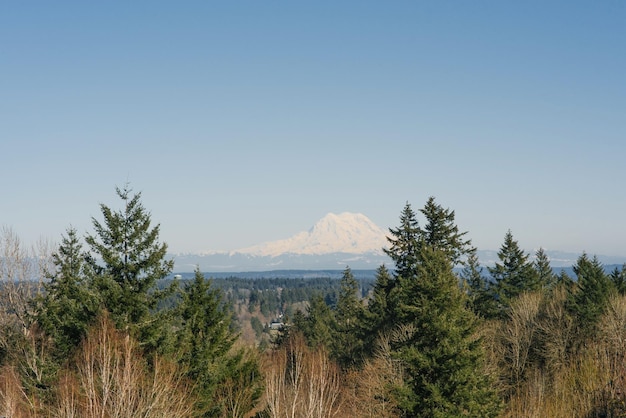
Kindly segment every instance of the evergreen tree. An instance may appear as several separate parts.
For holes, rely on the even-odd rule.
[[[444,208],[435,202],[435,198],[431,196],[428,200],[423,209],[420,210],[425,217],[426,221],[424,228],[419,231],[422,238],[422,243],[445,253],[449,260],[455,265],[463,263],[463,259],[471,253],[473,249],[470,239],[464,239],[468,232],[459,232],[459,228],[455,223],[455,212]]]
[[[396,277],[409,277],[415,274],[416,268],[420,261],[421,248],[427,246],[442,251],[448,258],[453,265],[464,263],[464,259],[476,250],[471,244],[471,240],[465,238],[467,232],[459,232],[459,228],[455,223],[455,212],[444,208],[435,202],[435,197],[430,197],[424,207],[419,211],[424,215],[426,222],[422,229],[419,225],[416,214],[407,202],[400,216],[400,226],[394,229],[390,228],[391,237],[387,237],[391,247],[384,250],[394,262],[395,266]]]
[[[526,253],[519,248],[518,242],[514,240],[510,230],[506,233],[504,242],[498,253],[500,263],[496,263],[494,267],[487,267],[496,284],[497,300],[503,310],[510,305],[511,301],[522,293],[528,291],[539,290],[539,283],[536,272]]]
[[[432,200],[425,210],[430,227],[420,231],[413,211],[407,203],[401,215],[401,226],[396,229],[390,229],[392,246],[387,252],[396,264],[395,284],[387,294],[387,309],[391,308],[394,328],[391,333],[392,351],[404,369],[404,386],[397,388],[397,396],[405,416],[420,417],[466,416],[483,417],[496,416],[499,410],[499,402],[489,380],[482,371],[483,354],[480,343],[476,337],[476,316],[468,309],[465,295],[459,287],[458,277],[452,272],[453,265],[463,251],[471,251],[460,237],[453,238],[458,231],[454,228],[444,228],[440,225],[450,226],[450,213],[437,208]],[[443,232],[434,234],[429,238],[427,230]],[[430,213],[447,215],[441,218]],[[464,244],[454,248],[460,241]]]
[[[383,334],[387,332],[394,326],[395,314],[391,308],[394,305],[389,301],[390,295],[390,284],[393,280],[391,274],[384,264],[377,268],[375,277],[375,281],[372,293],[367,305],[367,309],[364,312],[364,316],[361,322],[361,338],[363,342],[366,356],[373,356],[376,344],[376,340]]]
[[[612,271],[609,276],[617,292],[622,296],[626,294],[626,264],[624,264],[621,270],[616,267]]]
[[[494,297],[494,293],[491,284],[483,274],[483,269],[480,265],[476,250],[474,249],[469,255],[463,269],[460,274],[461,279],[468,295],[468,305],[473,312],[477,315],[484,318],[494,318],[497,314],[497,305]]]
[[[300,309],[297,309],[291,317],[285,313],[284,321],[285,325],[276,332],[271,340],[273,348],[282,348],[296,332],[304,335],[304,331],[307,327],[307,321],[308,319]]]
[[[539,288],[544,289],[550,289],[555,285],[557,281],[557,277],[554,273],[552,267],[551,267],[549,258],[543,248],[539,248],[535,254],[536,258],[533,264],[537,275],[537,279]]]
[[[577,329],[582,340],[595,335],[597,329],[597,325],[601,317],[605,312],[608,299],[614,289],[611,281],[605,273],[602,265],[595,256],[591,259],[584,252],[578,259],[576,264],[573,269],[577,279],[576,284],[572,292],[568,295],[567,306],[569,311],[576,317]]]
[[[359,297],[359,285],[354,276],[350,268],[346,266],[342,276],[335,315],[335,336],[332,341],[331,350],[331,354],[338,362],[341,367],[346,368],[352,367],[360,363],[362,359],[362,343],[359,330],[360,322],[363,318],[364,307]]]
[[[124,206],[123,210],[115,211],[102,203],[100,207],[105,223],[92,219],[96,235],[88,235],[86,240],[96,257],[89,262],[97,274],[96,283],[100,290],[105,307],[111,314],[118,327],[129,329],[137,333],[137,338],[144,347],[150,351],[164,345],[167,334],[167,323],[164,312],[156,312],[157,304],[175,291],[176,281],[168,289],[160,290],[156,283],[170,274],[173,268],[173,260],[165,260],[167,245],[159,242],[159,225],[151,228],[151,217],[140,201],[141,193],[131,195],[131,189],[126,185],[124,189],[115,189]]]
[[[67,235],[62,237],[62,241],[57,251],[52,254],[53,271],[47,272],[48,281],[44,286],[45,292],[36,299],[36,320],[43,331],[53,339],[55,345],[53,354],[58,362],[66,361],[85,336],[99,310],[101,302],[99,296],[92,287],[89,280],[92,276],[75,228],[68,228]]]
[[[386,237],[391,245],[389,249],[384,249],[385,253],[392,259],[395,265],[395,271],[394,275],[396,279],[399,277],[410,277],[414,276],[419,262],[419,250],[421,246],[420,239],[420,230],[416,216],[409,203],[407,202],[400,216],[400,226],[394,229],[390,227],[389,231],[392,237]],[[396,281],[392,281],[390,288],[394,287]]]
[[[476,317],[467,307],[465,298],[458,285],[458,278],[453,272],[448,254],[430,247],[424,247],[415,277],[408,278],[400,277],[398,315],[401,326],[398,331],[400,336],[394,339],[396,353],[405,368],[405,386],[399,391],[400,405],[408,417],[445,417],[456,416],[483,417],[498,416],[499,402],[492,384],[483,372],[483,354],[480,342],[476,336]]]
[[[556,286],[561,286],[565,288],[570,290],[575,286],[575,282],[573,280],[567,273],[563,268],[557,275],[556,282]]]
[[[335,320],[333,312],[324,300],[321,294],[317,293],[312,298],[308,307],[306,319],[300,329],[296,330],[302,332],[310,346],[314,348],[323,347],[329,350],[332,346],[333,336],[333,329],[336,329]]]
[[[215,401],[215,393],[220,384],[227,381],[244,382],[248,385],[258,385],[258,365],[244,358],[242,351],[230,352],[238,336],[232,332],[232,317],[225,307],[221,290],[212,286],[212,281],[205,278],[197,267],[193,281],[185,285],[183,290],[177,316],[181,322],[176,337],[177,347],[179,351],[179,363],[186,368],[188,377],[195,383],[200,400],[197,409],[205,412],[204,416],[219,416],[224,406]]]

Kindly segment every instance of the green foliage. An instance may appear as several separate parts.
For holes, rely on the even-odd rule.
[[[385,265],[380,265],[376,271],[376,277],[371,296],[368,301],[367,308],[364,312],[360,330],[365,356],[370,357],[375,354],[376,340],[389,331],[393,326],[395,319],[395,313],[393,309],[393,303],[389,300],[391,296],[392,284],[395,280]]]
[[[454,212],[439,206],[431,196],[421,212],[427,221],[421,229],[408,202],[400,215],[401,226],[390,230],[388,254],[396,265],[394,274],[380,265],[367,304],[361,299],[366,282],[357,280],[353,271],[347,266],[340,280],[327,278],[301,279],[238,279],[207,280],[198,268],[179,293],[173,293],[178,283],[164,280],[172,269],[172,261],[165,260],[166,245],[158,242],[159,227],[150,227],[150,216],[140,203],[140,195],[116,189],[125,206],[119,212],[101,204],[103,223],[93,220],[95,233],[85,239],[92,252],[84,252],[76,231],[70,227],[53,257],[43,294],[34,300],[33,327],[15,326],[15,314],[5,307],[1,327],[0,358],[20,374],[11,384],[3,383],[3,388],[17,387],[26,401],[43,408],[60,402],[54,385],[62,385],[59,370],[72,377],[80,371],[69,361],[101,309],[107,309],[124,335],[133,334],[143,345],[137,357],[147,369],[156,364],[157,348],[178,365],[171,372],[184,372],[200,401],[195,405],[197,416],[248,416],[263,393],[257,350],[238,348],[234,317],[228,305],[236,304],[238,312],[271,315],[290,312],[292,325],[278,335],[278,345],[296,331],[301,331],[312,349],[327,348],[341,367],[348,388],[341,394],[352,403],[351,393],[370,391],[359,399],[386,397],[406,417],[496,416],[500,408],[495,387],[512,398],[530,392],[531,385],[550,381],[551,386],[535,391],[547,397],[560,395],[549,391],[575,386],[579,392],[622,394],[623,336],[626,300],[612,297],[613,293],[626,294],[626,266],[607,275],[598,260],[583,254],[574,267],[576,282],[563,271],[558,276],[553,273],[546,253],[540,248],[532,264],[508,231],[498,255],[499,263],[489,270],[493,282],[484,276],[475,250],[454,223]],[[488,343],[491,369],[499,371],[498,387],[486,371],[483,347]],[[549,380],[571,367],[580,375],[555,383]],[[258,316],[252,316],[251,325],[258,338],[265,330]],[[611,380],[590,372],[595,366],[599,372],[613,368]],[[526,416],[516,406],[510,406],[506,416]],[[459,278],[453,273],[452,266],[464,265]],[[2,289],[6,299],[11,296],[7,282]],[[594,390],[586,382],[594,379],[600,383]],[[378,379],[377,370],[394,378]],[[622,396],[605,402],[622,402]],[[298,309],[308,305],[306,315]]]
[[[468,232],[460,232],[458,227],[455,223],[455,212],[444,208],[435,202],[435,198],[431,196],[420,211],[425,217],[425,226],[421,229],[415,213],[407,202],[400,216],[400,226],[394,229],[390,228],[391,237],[388,237],[391,247],[385,251],[394,262],[397,276],[409,277],[415,273],[416,267],[419,263],[420,251],[422,247],[427,246],[443,252],[453,265],[463,263],[465,257],[469,256],[474,249],[471,244],[471,240],[465,238]]]
[[[613,284],[617,292],[621,295],[626,295],[626,264],[624,264],[620,270],[616,266],[609,276],[609,277]]]
[[[167,331],[167,321],[163,311],[156,313],[157,304],[175,292],[176,282],[166,289],[158,289],[157,282],[170,274],[173,268],[173,260],[165,260],[167,245],[159,242],[159,225],[151,228],[151,217],[140,202],[140,192],[131,196],[131,191],[127,186],[123,189],[115,189],[124,206],[122,210],[114,211],[104,204],[100,205],[104,223],[92,219],[96,235],[88,235],[86,241],[95,255],[90,261],[91,266],[96,273],[95,284],[99,289],[105,307],[111,314],[117,326],[123,329],[128,328],[135,332],[140,343],[150,352],[166,345]]]
[[[437,249],[423,247],[421,261],[415,276],[407,278],[401,277],[398,309],[399,333],[394,342],[398,358],[405,366],[405,389],[401,391],[401,406],[410,416],[423,417],[471,416],[478,417],[496,416],[499,410],[499,402],[489,380],[482,372],[483,352],[476,334],[476,317],[466,306],[466,300],[458,285],[458,280],[452,269],[448,255]]]
[[[263,325],[259,319],[258,317],[254,316],[252,317],[251,318],[251,324],[252,328],[254,331],[257,338],[259,340],[261,336],[264,331],[264,329]]]
[[[200,400],[197,409],[205,412],[205,416],[219,416],[222,408],[216,398],[217,389],[227,381],[232,384],[233,380],[242,384],[251,384],[250,379],[257,385],[258,375],[257,365],[244,360],[243,351],[232,353],[232,347],[238,336],[231,331],[232,317],[224,305],[222,292],[213,286],[211,280],[206,279],[197,267],[193,281],[186,284],[181,293],[181,300],[177,313],[181,323],[176,334],[176,342],[179,352],[179,362],[187,371],[187,376],[197,384],[198,396]],[[253,379],[255,372],[257,377]]]
[[[419,263],[420,231],[416,215],[408,202],[407,202],[400,215],[400,226],[396,228],[390,228],[389,231],[392,237],[386,237],[391,245],[388,249],[384,249],[385,253],[392,259],[395,265],[395,277],[409,277],[413,276]]]
[[[176,337],[177,346],[181,352],[180,362],[186,365],[189,370],[189,376],[195,380],[209,381],[211,379],[209,362],[222,357],[229,351],[236,339],[236,335],[231,334],[230,327],[231,317],[223,305],[221,291],[213,286],[210,279],[206,279],[197,267],[194,280],[185,284],[181,292],[181,301],[178,309],[177,316],[181,322]]]
[[[335,301],[340,285],[339,280],[330,277],[290,278],[271,277],[263,278],[226,277],[228,278],[213,278],[213,284],[221,289],[235,303],[248,305],[248,309],[252,312],[258,307],[264,306],[268,316],[275,315],[287,310],[289,306],[302,302],[308,302],[315,294],[321,294],[324,299],[330,302]],[[367,280],[361,278],[361,286],[366,285]]]
[[[214,405],[211,409],[205,416],[226,417],[240,418],[249,417],[249,413],[257,404],[263,393],[263,377],[259,368],[260,361],[253,350],[243,348],[237,350],[225,359],[224,368],[224,377],[215,391],[213,397],[214,401]]]
[[[332,346],[333,336],[333,331],[336,327],[334,313],[324,300],[320,294],[316,294],[311,300],[307,311],[307,315],[300,315],[298,320],[294,322],[295,331],[300,331],[304,336],[308,344],[313,348],[322,347],[328,349]]]
[[[359,295],[359,285],[354,277],[350,268],[346,266],[340,284],[340,290],[335,311],[334,334],[330,348],[331,356],[336,359],[340,366],[344,368],[349,368],[361,363],[362,357],[363,342],[360,337],[360,323],[364,315],[364,307]]]
[[[420,211],[425,216],[426,222],[424,228],[419,230],[423,244],[443,252],[453,265],[456,265],[463,262],[463,258],[469,255],[474,249],[471,244],[471,240],[465,238],[468,232],[459,232],[459,228],[455,223],[455,212],[444,208],[435,202],[435,198],[431,196],[425,205]]]
[[[85,261],[86,255],[83,251],[75,229],[69,228],[56,252],[52,254],[53,271],[47,273],[49,281],[44,286],[44,293],[35,300],[36,308],[36,314],[35,319],[39,326],[48,336],[54,340],[54,357],[59,363],[68,359],[84,337],[99,311],[102,302],[100,296],[91,285],[88,279],[92,277],[89,265]]]
[[[399,405],[407,416],[424,417],[473,416],[477,417],[496,416],[501,406],[490,381],[483,372],[483,354],[480,342],[476,337],[476,318],[469,308],[465,295],[459,287],[459,280],[451,268],[465,256],[473,263],[469,268],[478,288],[486,289],[486,285],[481,280],[475,251],[454,224],[454,213],[437,205],[431,197],[422,212],[426,217],[427,223],[424,229],[419,228],[415,215],[407,203],[400,216],[401,226],[391,230],[390,247],[386,252],[396,264],[395,280],[391,286],[386,285],[384,275],[380,284],[381,288],[392,288],[387,292],[379,294],[379,298],[385,295],[387,309],[392,308],[395,328],[391,335],[393,352],[404,368],[404,384],[396,389]],[[377,302],[374,306],[378,311],[383,304]]]
[[[527,254],[519,248],[518,242],[514,239],[510,230],[506,233],[504,242],[498,253],[499,260],[494,267],[487,267],[495,283],[496,298],[502,310],[506,310],[514,299],[524,292],[538,290],[540,286],[537,274]]]
[[[492,285],[483,274],[483,269],[480,265],[478,257],[475,250],[469,254],[464,267],[460,274],[461,279],[465,290],[468,296],[468,306],[477,316],[485,318],[492,318],[496,316],[498,312],[498,308],[493,295]]]
[[[562,269],[559,273],[558,275],[557,273],[556,285],[571,290],[575,285],[575,283],[572,278],[568,275],[566,271]]]
[[[535,260],[533,264],[536,272],[538,285],[540,289],[551,289],[557,282],[558,278],[555,274],[550,264],[549,258],[543,248],[539,248],[535,254]]]
[[[578,259],[576,264],[573,268],[577,278],[575,286],[569,296],[567,302],[567,307],[570,313],[576,318],[577,326],[581,339],[592,337],[596,334],[599,320],[606,310],[607,302],[609,298],[614,290],[613,284],[609,278],[604,272],[604,268],[595,256],[591,259],[584,252]]]

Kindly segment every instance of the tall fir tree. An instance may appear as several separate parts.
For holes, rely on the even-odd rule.
[[[611,272],[609,276],[610,280],[611,280],[616,291],[622,296],[626,294],[626,264],[624,264],[621,269],[615,267]]]
[[[160,347],[165,347],[168,334],[166,315],[164,311],[157,312],[158,303],[174,292],[176,283],[165,289],[159,289],[157,285],[158,281],[167,277],[173,270],[173,260],[166,260],[167,244],[159,242],[159,225],[151,227],[151,217],[141,203],[141,193],[130,195],[132,191],[127,184],[123,189],[116,188],[116,192],[123,204],[123,209],[116,211],[101,203],[100,207],[105,223],[92,219],[95,234],[87,236],[86,241],[95,256],[91,261],[92,267],[97,274],[96,283],[102,293],[104,305],[111,314],[117,326],[134,332],[143,347],[149,351],[153,351]]]
[[[222,416],[225,412],[225,407],[217,402],[215,398],[217,387],[230,379],[258,386],[259,373],[257,364],[245,359],[242,352],[232,352],[233,345],[238,337],[232,330],[232,316],[225,306],[221,290],[213,286],[211,280],[205,278],[197,267],[193,281],[186,284],[182,290],[177,315],[181,322],[176,335],[176,344],[179,354],[179,362],[187,371],[187,376],[194,382],[199,401],[196,407],[198,411],[203,411],[205,417]],[[254,391],[257,399],[261,392]]]
[[[498,253],[498,257],[501,262],[496,262],[495,267],[487,267],[490,273],[495,282],[495,289],[497,293],[497,299],[501,309],[509,308],[510,302],[524,292],[538,290],[540,287],[537,274],[529,257],[524,251],[520,249],[517,241],[513,239],[512,231],[508,230],[505,236],[504,242]]]
[[[469,416],[480,417],[496,416],[499,410],[499,401],[489,379],[483,372],[483,354],[480,342],[476,337],[476,317],[468,307],[466,297],[459,286],[459,279],[453,272],[453,266],[466,250],[468,254],[472,250],[453,225],[451,212],[441,209],[431,198],[424,211],[429,227],[420,229],[414,213],[408,203],[402,212],[400,228],[391,229],[390,248],[386,251],[396,265],[393,285],[388,293],[387,304],[393,311],[393,328],[390,334],[393,355],[404,368],[404,384],[397,388],[397,396],[404,416],[419,417]]]
[[[361,340],[360,325],[364,315],[364,307],[359,295],[360,288],[358,283],[349,267],[345,267],[340,283],[340,288],[335,312],[334,331],[334,336],[331,347],[331,355],[336,359],[340,366],[347,369],[356,366],[362,362],[363,341]]]
[[[405,367],[405,386],[399,389],[400,405],[406,416],[419,417],[446,417],[457,416],[480,417],[496,417],[501,406],[492,384],[483,371],[484,356],[480,342],[476,336],[476,316],[468,309],[464,294],[459,287],[457,276],[453,273],[449,255],[437,249],[424,246],[415,277],[399,279],[400,297],[398,308],[401,336],[393,341],[397,357]]]
[[[393,279],[387,267],[382,263],[376,270],[374,283],[371,296],[368,303],[368,311],[382,322],[390,317],[389,305],[388,301],[390,288],[390,283]]]
[[[496,302],[494,298],[494,292],[492,288],[492,284],[483,274],[483,269],[480,264],[476,249],[470,252],[470,253],[460,274],[463,285],[468,295],[468,305],[473,312],[480,317],[485,318],[493,318],[497,316],[498,311]]]
[[[419,250],[421,246],[420,239],[420,230],[416,215],[408,201],[400,214],[400,227],[389,229],[391,236],[387,238],[390,244],[389,248],[384,249],[385,253],[391,258],[395,265],[395,270],[394,275],[396,279],[399,277],[410,277],[414,276],[419,260]],[[395,284],[393,280],[389,288],[394,288]]]
[[[311,299],[307,311],[307,315],[296,330],[302,332],[306,340],[308,345],[314,348],[323,347],[328,350],[331,350],[333,342],[333,330],[336,329],[334,313],[325,301],[323,297],[320,293],[316,293]]]
[[[53,270],[46,273],[48,281],[44,286],[45,292],[36,299],[36,321],[39,325],[53,340],[55,344],[53,353],[57,361],[62,362],[68,359],[83,339],[98,314],[102,300],[89,281],[93,277],[90,267],[86,261],[87,255],[82,249],[82,245],[74,228],[70,227],[67,232],[57,250],[52,255]]]
[[[475,249],[471,244],[471,240],[466,239],[467,232],[460,232],[458,227],[455,223],[455,211],[444,208],[436,202],[434,197],[430,197],[420,212],[424,215],[426,221],[424,227],[420,227],[416,214],[409,203],[407,202],[400,216],[400,227],[389,229],[391,236],[387,238],[391,246],[384,251],[394,261],[396,277],[409,277],[415,274],[416,267],[420,262],[421,247],[427,246],[439,250],[445,254],[450,261],[452,265],[463,264],[465,260]]]
[[[458,227],[455,223],[455,211],[444,208],[435,202],[435,198],[431,196],[420,211],[425,217],[426,221],[424,227],[419,231],[422,238],[421,242],[426,245],[443,252],[452,263],[453,265],[462,264],[474,248],[472,247],[471,240],[465,238],[468,232],[460,232]]]
[[[371,357],[374,353],[377,339],[388,332],[393,328],[395,319],[395,313],[392,308],[394,305],[390,300],[390,293],[391,289],[390,284],[394,280],[387,267],[383,264],[377,268],[375,276],[375,282],[373,286],[372,292],[367,304],[367,308],[364,312],[364,316],[361,322],[361,339],[363,340],[364,354],[367,357]]]
[[[549,257],[543,248],[539,248],[535,254],[535,259],[533,263],[537,276],[538,287],[545,290],[553,288],[556,284],[557,280],[557,276],[554,272],[551,266]]]
[[[603,266],[595,256],[591,260],[585,252],[578,259],[573,268],[576,278],[576,282],[568,297],[566,306],[573,315],[577,324],[577,330],[579,334],[579,342],[588,338],[593,338],[596,334],[598,322],[606,310],[607,302],[611,294],[614,290],[613,284],[608,276],[605,274]]]

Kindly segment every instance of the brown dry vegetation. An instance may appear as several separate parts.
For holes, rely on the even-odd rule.
[[[507,418],[532,417],[626,417],[626,296],[615,296],[610,299],[607,311],[601,321],[599,336],[588,339],[579,349],[574,343],[575,333],[573,321],[564,308],[567,292],[557,287],[552,293],[524,293],[513,303],[508,319],[483,322],[480,334],[488,355],[484,372],[495,376],[505,406],[502,416]],[[267,355],[264,365],[266,380],[265,402],[271,417],[389,417],[400,416],[394,400],[394,389],[402,385],[403,368],[401,363],[393,358],[385,340],[379,341],[380,346],[375,357],[367,361],[361,369],[341,372],[329,362],[324,350],[311,350],[298,336],[282,348]],[[325,381],[332,391],[319,392],[319,381]]]
[[[557,289],[555,293],[548,295],[538,293],[522,295],[513,305],[508,319],[498,324],[485,324],[493,328],[486,341],[489,348],[491,362],[497,365],[500,388],[506,406],[503,417],[626,417],[626,297],[614,296],[609,302],[607,311],[601,320],[600,331],[596,337],[589,336],[579,348],[574,344],[573,323],[564,310],[565,292]]]
[[[293,336],[280,348],[266,354],[264,361],[264,369],[266,385],[263,402],[266,406],[266,415],[272,418],[284,418],[307,417],[311,418],[346,417],[371,417],[381,418],[399,416],[393,397],[392,388],[402,383],[401,372],[397,362],[391,358],[388,343],[382,342],[376,356],[365,363],[362,369],[342,372],[336,364],[330,360],[324,348],[311,349],[300,334]]]
[[[46,257],[36,257],[42,264],[32,264],[31,251],[25,251],[12,231],[5,229],[0,232],[0,270],[3,285],[0,294],[0,351],[2,363],[0,370],[0,416],[15,418],[48,417],[120,417],[189,417],[198,415],[194,387],[179,364],[157,355],[146,358],[135,340],[127,333],[116,329],[106,314],[101,315],[71,359],[53,372],[46,369],[54,342],[27,319],[31,299],[37,288],[28,279],[41,274]],[[608,300],[596,334],[580,336],[575,319],[566,307],[568,289],[558,286],[551,290],[524,293],[512,302],[506,318],[484,321],[478,331],[487,356],[484,373],[492,375],[504,404],[503,417],[584,417],[626,417],[626,297],[615,294]],[[234,349],[239,350],[245,344],[244,360],[260,358],[265,383],[263,398],[256,404],[252,390],[246,390],[246,375],[236,375],[222,382],[216,389],[214,400],[222,405],[222,417],[398,417],[397,389],[404,384],[404,364],[393,355],[388,338],[399,338],[392,333],[386,338],[379,338],[374,356],[368,359],[357,369],[342,370],[330,358],[325,348],[310,348],[302,336],[295,334],[279,347],[260,354],[250,341],[240,340]],[[246,318],[259,314],[240,306],[237,311]]]
[[[340,394],[341,383],[339,369],[329,359],[324,349],[312,350],[308,347],[302,336],[296,335],[288,340],[284,346],[272,352],[267,356],[265,369],[266,381],[265,400],[269,416],[273,418],[283,417],[296,418],[302,417],[315,418],[322,418],[340,416],[342,401]]]
[[[104,314],[91,329],[76,356],[58,375],[58,380],[54,387],[53,402],[47,402],[35,391],[26,391],[14,367],[6,366],[0,375],[0,411],[5,416],[14,418],[29,417],[99,417],[103,418],[160,417],[168,416],[184,418],[193,416],[193,401],[190,383],[183,377],[184,373],[173,363],[156,356],[149,367],[138,348],[136,341],[126,334],[117,330]]]
[[[567,293],[558,290],[548,296],[538,293],[524,294],[513,304],[507,320],[485,322],[481,330],[488,357],[486,373],[494,373],[498,378],[498,388],[505,402],[503,417],[626,417],[626,297],[620,296],[611,297],[597,337],[590,339],[579,350],[572,350],[573,324],[562,307]],[[193,416],[194,401],[190,384],[178,366],[157,356],[148,364],[132,337],[114,328],[107,316],[102,316],[91,330],[76,355],[58,374],[52,393],[43,394],[24,385],[23,372],[37,380],[37,366],[43,363],[47,348],[35,340],[42,337],[35,329],[27,329],[22,361],[4,366],[0,372],[0,413],[13,418],[48,417],[131,417]],[[295,335],[280,348],[264,353],[262,362],[265,379],[264,397],[254,412],[248,412],[250,400],[236,381],[220,386],[218,399],[228,405],[229,416],[251,417],[262,411],[269,417],[398,417],[393,389],[402,385],[403,364],[392,357],[387,340],[380,338],[378,353],[358,370],[341,371],[329,358],[325,349],[311,349],[300,335]]]

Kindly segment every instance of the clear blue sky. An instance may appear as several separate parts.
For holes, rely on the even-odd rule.
[[[28,244],[42,237],[58,241],[68,226],[92,233],[91,216],[100,219],[99,203],[119,208],[114,189],[129,181],[161,228],[161,237],[174,253],[234,249],[283,238],[307,229],[328,212],[361,212],[383,228],[397,227],[399,215],[407,200],[417,211],[431,194],[444,206],[456,210],[457,222],[480,249],[498,249],[508,228],[524,249],[543,248],[608,255],[626,254],[626,1],[358,1],[138,2],[20,1],[0,3],[0,105],[1,177],[0,220]]]

